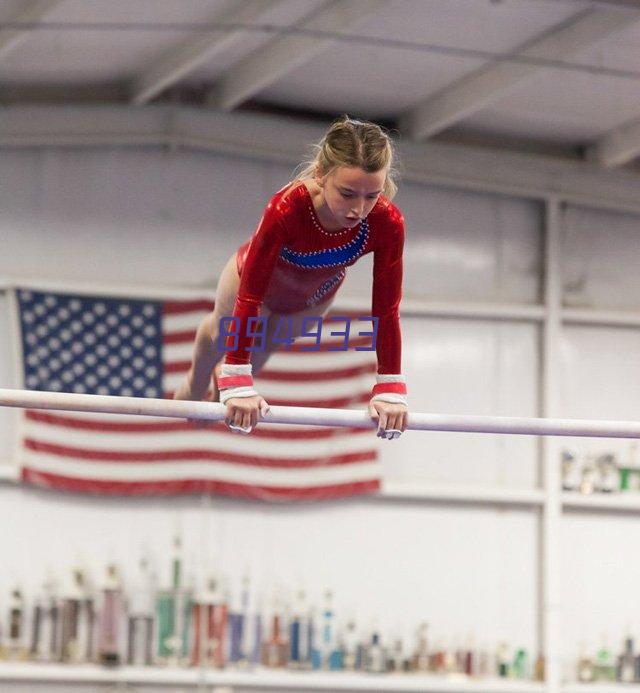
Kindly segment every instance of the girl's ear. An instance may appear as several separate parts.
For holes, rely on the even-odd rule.
[[[316,168],[314,172],[314,179],[318,186],[322,188],[324,187],[326,176],[322,175],[322,173],[319,167],[316,167]]]

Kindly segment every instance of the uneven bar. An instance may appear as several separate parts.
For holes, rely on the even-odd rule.
[[[640,421],[589,420],[435,414],[409,412],[409,430],[528,435],[621,438],[640,438]],[[9,407],[180,418],[220,421],[224,419],[225,407],[218,403],[169,400],[7,389],[0,389],[0,406]],[[295,424],[317,426],[339,426],[361,428],[375,428],[374,424],[364,409],[358,410],[273,406],[270,413],[260,421],[266,424]]]

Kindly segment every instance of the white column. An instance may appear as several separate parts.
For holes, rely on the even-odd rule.
[[[540,572],[542,604],[540,626],[541,642],[545,659],[546,689],[549,693],[559,693],[561,685],[560,632],[560,537],[561,501],[558,451],[560,446],[554,438],[542,437],[540,447],[542,466],[542,477],[545,496],[541,522],[541,551]],[[558,415],[559,370],[558,366],[559,340],[561,325],[561,285],[559,253],[562,203],[553,195],[546,201],[544,237],[543,291],[546,314],[543,325],[542,350],[541,414],[544,418]]]

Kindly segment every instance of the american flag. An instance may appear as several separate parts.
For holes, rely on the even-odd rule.
[[[210,493],[275,501],[323,499],[374,492],[379,489],[379,467],[373,431],[343,428],[332,429],[296,426],[258,426],[250,436],[233,435],[221,422],[203,430],[186,421],[132,416],[25,410],[21,413],[19,461],[22,481],[42,487],[95,494],[153,495],[187,493]],[[196,326],[214,304],[209,299],[165,301],[48,292],[22,288],[16,290],[23,384],[27,389],[140,397],[170,397],[189,369]],[[271,405],[348,408],[366,406],[376,363],[370,351],[356,351],[354,347],[370,344],[370,337],[351,337],[348,351],[330,351],[328,346],[343,339],[326,340],[324,328],[320,352],[301,351],[302,340],[289,351],[275,352],[256,381],[258,389]],[[339,321],[325,332],[341,330]]]

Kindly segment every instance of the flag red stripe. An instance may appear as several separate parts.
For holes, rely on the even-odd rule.
[[[203,311],[210,312],[214,307],[214,302],[206,299],[197,299],[199,300],[171,302],[166,302],[162,304],[162,311],[163,315],[173,315],[199,311]]]
[[[309,468],[319,466],[331,466],[376,460],[376,450],[372,450],[329,456],[294,458],[285,458],[245,455],[223,451],[200,449],[189,449],[158,451],[149,450],[143,451],[121,451],[93,449],[91,450],[42,442],[31,438],[24,438],[24,446],[32,451],[60,457],[73,458],[89,461],[122,463],[143,462],[149,463],[156,462],[163,463],[196,461],[229,462],[251,466],[275,468]]]
[[[103,432],[128,433],[157,433],[192,431],[198,430],[195,424],[185,421],[174,421],[170,420],[159,422],[140,421],[124,423],[108,419],[100,420],[77,419],[71,416],[55,414],[37,410],[26,410],[26,419],[46,425],[58,426],[70,429]],[[252,436],[265,439],[302,440],[323,439],[356,434],[368,433],[367,429],[349,428],[313,428],[305,430],[299,430],[295,429],[285,430],[275,427],[258,427],[252,432]],[[236,435],[220,422],[213,424],[216,434]]]
[[[167,333],[163,334],[163,344],[189,343],[194,342],[196,334],[196,330],[186,330],[180,331]]]
[[[302,501],[335,499],[349,496],[371,494],[379,491],[381,483],[377,480],[371,480],[323,486],[316,486],[304,488],[286,488],[275,486],[260,486],[211,480],[193,479],[147,482],[131,482],[81,479],[42,472],[25,467],[22,471],[22,480],[26,483],[48,488],[73,492],[107,495],[128,495],[149,496],[202,493],[223,495],[246,499],[272,501]]]

